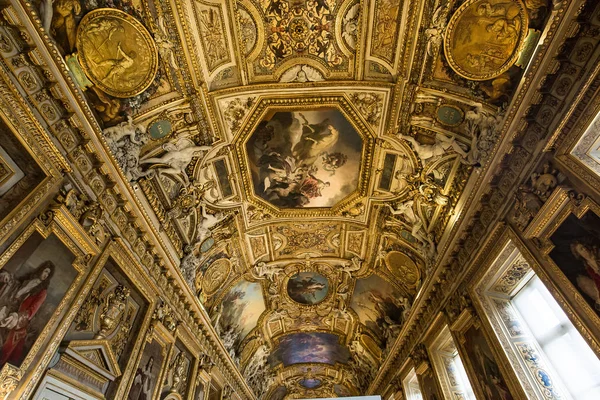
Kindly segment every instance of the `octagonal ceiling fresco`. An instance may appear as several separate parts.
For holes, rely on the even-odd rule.
[[[280,208],[331,207],[354,191],[358,182],[363,140],[339,109],[329,108],[315,110],[275,111],[266,115],[256,128],[246,144],[255,195]]]
[[[360,394],[366,390],[412,313],[412,306],[428,283],[451,228],[471,200],[462,190],[479,185],[505,132],[503,122],[516,95],[526,66],[543,64],[528,61],[546,25],[550,1],[517,1],[522,33],[529,29],[531,36],[503,41],[507,62],[500,68],[488,62],[484,77],[466,74],[454,60],[466,60],[472,49],[482,62],[488,57],[485,46],[471,46],[468,51],[449,40],[465,29],[485,30],[493,16],[495,26],[505,26],[505,14],[518,12],[501,0],[432,1],[286,0],[182,0],[178,2],[88,0],[69,12],[72,24],[57,26],[59,19],[40,16],[53,29],[46,29],[64,56],[72,53],[77,27],[84,16],[100,7],[121,9],[142,25],[137,32],[156,43],[158,67],[154,82],[135,98],[114,97],[95,86],[83,93],[90,110],[104,130],[103,136],[123,174],[132,184],[165,242],[165,252],[180,263],[181,272],[210,314],[215,330],[257,396],[277,399]],[[485,3],[500,10],[497,15],[480,16],[470,11]],[[489,42],[491,33],[468,39]],[[107,37],[110,49],[116,50],[119,44]]]

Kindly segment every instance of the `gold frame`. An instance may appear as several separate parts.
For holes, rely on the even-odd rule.
[[[524,280],[535,273],[543,283],[596,354],[600,354],[600,348],[597,340],[577,313],[576,308],[565,296],[558,283],[546,270],[550,267],[537,259],[516,231],[509,227],[498,224],[488,238],[488,245],[494,243],[486,253],[482,254],[476,262],[481,266],[478,272],[469,283],[469,292],[473,301],[473,305],[479,316],[486,337],[491,339],[488,343],[503,373],[510,372],[519,384],[521,391],[528,398],[541,396],[540,387],[535,383],[528,366],[522,365],[519,360],[520,355],[516,357],[513,343],[516,339],[527,344],[517,336],[511,337],[501,321],[502,317],[497,305],[492,304],[495,299],[506,302],[510,301],[510,294],[516,292],[522,285]],[[498,293],[494,288],[512,265],[514,260],[520,257],[528,264],[528,272],[515,280],[510,280],[510,287],[507,287],[507,294]],[[511,378],[505,378],[511,390],[515,380]],[[543,359],[541,368],[548,368]],[[490,291],[495,293],[494,298],[490,297]],[[528,335],[526,331],[522,336],[528,339]],[[558,384],[559,391],[565,391]],[[538,255],[544,261],[543,257]]]
[[[369,125],[365,123],[350,101],[344,95],[333,95],[326,97],[322,95],[309,95],[301,98],[281,99],[270,99],[260,98],[250,114],[245,120],[244,124],[231,141],[234,148],[234,155],[243,183],[242,188],[243,196],[248,203],[260,209],[265,209],[276,218],[303,218],[333,216],[338,212],[367,194],[372,172],[369,166],[372,162],[373,155],[375,148],[375,133]],[[330,207],[312,207],[291,209],[279,208],[255,195],[253,181],[249,166],[249,161],[245,148],[248,141],[255,132],[256,128],[269,111],[288,111],[299,110],[316,110],[324,108],[331,108],[339,111],[353,127],[362,140],[361,159],[356,189],[343,199]]]
[[[6,126],[34,160],[46,177],[26,196],[20,200],[19,204],[0,221],[0,242],[20,228],[21,222],[29,216],[33,210],[39,206],[48,196],[53,189],[59,184],[62,179],[60,168],[70,173],[70,168],[56,147],[52,144],[48,135],[33,115],[31,111],[25,104],[24,100],[19,97],[16,87],[8,81],[8,76],[2,71],[0,75],[0,117]]]
[[[169,358],[168,358],[172,351],[171,347],[174,345],[173,338],[167,330],[161,323],[157,323],[157,325],[149,336],[146,331],[140,330],[140,337],[143,338],[142,341],[143,346],[140,346],[139,352],[135,360],[135,367],[139,366],[144,351],[147,344],[155,340],[160,344],[162,348],[161,353],[165,356],[157,377],[157,382],[161,383],[154,388],[152,400],[159,400],[162,387],[162,383],[164,379],[166,371],[168,368]],[[128,380],[123,379],[121,384],[117,393],[123,396],[128,396],[133,386],[133,381],[135,377],[135,373],[131,373]]]
[[[526,399],[520,386],[515,384],[514,374],[512,369],[507,369],[507,365],[503,362],[503,355],[498,352],[497,348],[493,345],[494,341],[485,328],[478,315],[473,313],[470,309],[465,309],[460,315],[455,322],[451,324],[450,328],[462,362],[465,367],[471,386],[475,394],[478,399],[487,400],[480,383],[476,378],[475,369],[465,347],[465,333],[473,326],[480,330],[493,356],[495,361],[499,368],[503,378],[509,389],[511,395],[516,400]]]
[[[596,313],[574,285],[566,276],[550,256],[550,253],[555,247],[550,238],[560,227],[571,214],[580,219],[589,211],[600,217],[600,206],[590,198],[586,198],[580,203],[566,194],[565,189],[558,187],[553,194],[554,201],[546,203],[549,210],[542,209],[538,215],[543,215],[544,219],[539,222],[535,220],[528,228],[532,233],[532,237],[537,238],[539,242],[540,264],[544,266],[543,270],[545,279],[540,276],[546,285],[551,284],[554,290],[552,292],[554,296],[597,355],[600,356],[600,314]],[[535,271],[539,274],[534,266]]]
[[[86,273],[89,269],[88,262],[98,252],[88,239],[72,223],[65,210],[61,208],[50,210],[30,223],[23,231],[0,256],[0,270],[34,233],[39,233],[44,240],[53,234],[71,251],[75,258],[72,264],[77,274],[59,304],[42,331],[28,352],[20,367],[15,367],[7,363],[0,371],[0,378],[7,377],[17,377],[18,383],[23,383],[16,392],[17,396],[25,397],[31,393],[59,345],[76,314],[83,299],[81,292],[87,292],[92,285],[88,282],[82,286]],[[10,393],[18,387],[16,381],[14,386],[8,385],[6,394]],[[80,292],[75,300],[75,294]],[[4,393],[1,389],[0,394]]]
[[[146,337],[145,333],[148,329],[152,321],[152,317],[157,301],[153,293],[155,291],[147,289],[153,287],[145,275],[144,271],[131,251],[127,247],[122,239],[118,239],[115,241],[111,241],[107,246],[96,263],[93,270],[88,279],[89,290],[93,286],[104,268],[109,258],[113,260],[115,265],[123,275],[131,281],[133,287],[148,303],[146,311],[139,329],[138,336],[135,340],[131,353],[135,357],[131,357],[123,369],[123,373],[120,378],[120,382],[114,394],[116,399],[124,397],[127,387],[127,383],[135,371],[131,368],[131,364],[138,361],[141,356],[141,349]],[[80,303],[86,298],[82,297]],[[87,297],[87,290],[85,294]]]

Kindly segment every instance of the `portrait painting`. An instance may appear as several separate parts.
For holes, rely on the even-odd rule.
[[[262,289],[259,283],[250,282],[242,280],[227,292],[219,305],[215,306],[216,309],[213,314],[221,312],[219,319],[219,324],[221,332],[221,337],[225,336],[234,343],[234,347],[237,349],[239,345],[252,329],[256,327],[259,317],[266,309],[262,293]]]
[[[469,358],[478,382],[486,399],[495,400],[512,400],[513,398],[492,352],[482,331],[473,325],[469,329],[464,332],[464,347]]]
[[[286,335],[279,340],[274,350],[269,357],[270,364],[274,367],[282,363],[286,367],[290,365],[301,363],[323,363],[333,365],[337,363],[347,363],[349,359],[350,354],[347,348],[339,343],[339,337],[334,334],[318,332],[312,332],[310,333],[297,333]]]
[[[410,307],[409,299],[391,284],[382,278],[376,275],[372,275],[367,278],[359,279],[356,282],[353,295],[351,301],[351,307],[357,314],[361,323],[371,330],[382,339],[387,339],[388,335],[392,335],[399,332],[399,328],[403,322],[405,313]]]
[[[4,122],[0,118],[0,135],[2,139],[0,146],[0,222],[25,199],[42,182],[46,175],[34,159]]]
[[[259,124],[247,142],[246,146],[255,194],[276,207],[285,208],[331,207],[357,189],[363,140],[353,126],[338,109],[330,108],[323,108],[318,110],[277,111],[267,115]]]
[[[586,300],[599,316],[600,314],[600,218],[593,211],[588,211],[579,219],[571,213],[552,235],[550,239],[554,246],[549,255],[553,261]]]
[[[308,271],[306,272],[300,272],[291,277],[288,281],[287,286],[287,294],[296,302],[307,305],[313,305],[319,303],[327,296],[329,289],[329,284],[328,279],[324,276],[315,272]]]
[[[165,357],[165,350],[162,344],[153,338],[152,342],[146,343],[138,366],[134,376],[132,386],[128,395],[128,400],[151,400],[159,382],[159,377]]]
[[[70,287],[78,276],[78,272],[73,265],[76,257],[69,249],[54,233],[45,238],[35,230],[0,270],[0,369],[7,363],[19,367],[58,308]]]

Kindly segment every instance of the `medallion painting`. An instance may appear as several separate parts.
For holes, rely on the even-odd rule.
[[[338,109],[324,108],[317,110],[281,111],[267,114],[257,127],[246,144],[255,194],[275,206],[285,208],[331,207],[357,189],[363,141],[355,129]]]
[[[550,238],[555,247],[549,255],[554,262],[598,314],[600,314],[600,218],[590,210],[580,219],[571,213]]]
[[[337,363],[347,363],[350,356],[348,349],[339,343],[339,339],[337,335],[327,333],[315,332],[310,333],[298,333],[287,335],[280,339],[277,346],[270,357],[270,363],[273,367],[281,363],[286,367],[293,364],[304,363],[323,363],[333,365]]]
[[[147,30],[137,20],[126,13],[113,9],[98,9],[87,14],[82,20],[78,28],[77,43],[81,65],[89,79],[106,93],[119,98],[125,98],[134,96],[142,92],[153,82],[158,66],[158,53],[155,44]]]
[[[0,369],[7,363],[19,367],[60,304],[78,273],[72,265],[75,257],[54,233],[45,239],[37,232],[32,234],[20,248],[0,270]]]
[[[449,64],[458,74],[473,80],[484,80],[496,77],[508,70],[517,60],[528,30],[528,19],[526,7],[520,0],[508,2],[504,0],[469,0],[460,7],[453,16],[449,24],[444,45],[445,51]]]
[[[325,276],[311,271],[297,273],[288,280],[287,289],[288,295],[296,302],[307,305],[313,305],[319,303],[327,296],[329,289],[329,282]]]
[[[222,336],[224,341],[230,341],[234,343],[236,348],[239,344],[257,324],[259,317],[266,310],[265,305],[260,284],[246,281],[243,280],[234,286],[223,298],[215,313],[222,313],[219,320],[219,324]]]
[[[403,321],[403,315],[408,308],[408,299],[389,283],[377,275],[371,275],[370,277],[357,280],[351,302],[351,307],[357,314],[361,323],[378,335],[381,338],[388,338],[398,333]]]

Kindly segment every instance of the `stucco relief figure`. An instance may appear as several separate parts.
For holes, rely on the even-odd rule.
[[[149,141],[149,137],[146,132],[146,128],[140,124],[134,124],[132,118],[128,117],[127,121],[113,127],[107,128],[103,131],[103,135],[110,149],[124,173],[126,177],[129,181],[135,181],[144,176],[148,175],[152,171],[142,171],[139,160],[141,148]]]
[[[222,212],[210,213],[207,210],[206,205],[202,204],[201,207],[201,212],[202,218],[197,227],[197,231],[196,235],[198,243],[202,243],[204,240],[212,235],[212,230],[221,222],[227,218],[226,214]]]
[[[24,355],[26,340],[29,332],[28,327],[30,322],[45,302],[48,292],[48,288],[55,270],[54,263],[46,261],[33,271],[19,279],[8,271],[0,271],[0,368],[8,362],[18,364]]]
[[[42,26],[46,32],[50,32],[52,22],[53,18],[53,5],[55,0],[40,0],[39,13],[42,22]]]
[[[455,139],[438,133],[435,138],[435,143],[431,144],[420,144],[415,138],[411,136],[401,134],[400,137],[412,144],[412,146],[424,165],[429,161],[433,159],[438,158],[447,153],[449,149],[453,150],[463,158],[467,158],[467,153]]]
[[[495,115],[483,109],[482,103],[474,103],[474,110],[470,110],[465,113],[465,120],[467,130],[471,136],[471,143],[470,148],[467,154],[463,159],[464,164],[478,165],[489,157],[493,148],[496,143],[499,134],[498,129],[503,119],[501,115]]]
[[[388,207],[393,215],[396,216],[403,217],[405,221],[411,228],[411,235],[420,242],[421,242],[424,253],[429,257],[433,257],[436,251],[436,247],[431,233],[430,233],[425,230],[423,222],[421,218],[414,210],[414,201],[412,200],[403,203],[399,203],[394,207],[388,204]]]
[[[211,150],[212,146],[196,146],[192,140],[183,137],[174,143],[168,143],[163,145],[163,149],[167,152],[159,157],[152,157],[141,160],[139,164],[151,164],[150,169],[156,170],[159,175],[164,174],[170,174],[179,180],[184,185],[189,185],[189,179],[185,171],[187,167],[191,162],[194,157],[199,157]]]
[[[267,279],[272,282],[273,282],[275,278],[278,274],[282,272],[280,267],[275,265],[269,265],[264,262],[258,262],[251,271],[251,275],[256,279]]]
[[[55,0],[53,6],[52,21],[51,25],[52,33],[59,42],[68,45],[67,51],[73,51],[75,48],[77,27],[76,16],[80,15],[82,11],[82,7],[79,0]],[[45,19],[48,18],[49,13],[45,8]]]

